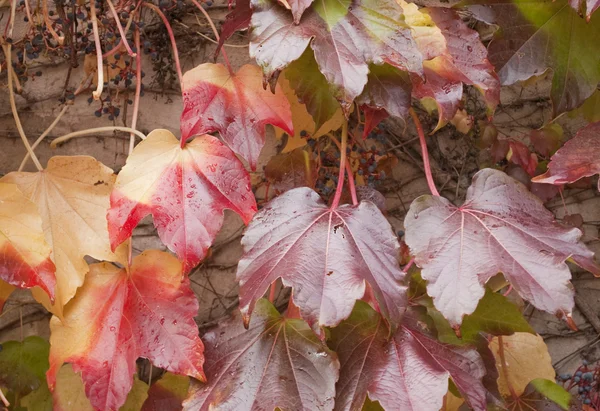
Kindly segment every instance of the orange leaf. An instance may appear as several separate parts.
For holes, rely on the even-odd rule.
[[[80,372],[85,386],[85,392],[96,410],[116,410],[123,404],[132,386],[138,356],[147,358],[155,365],[175,373],[187,375],[203,380],[204,347],[198,335],[198,330],[194,319],[199,307],[187,277],[182,275],[181,264],[173,255],[156,250],[148,250],[134,259],[129,273],[109,263],[91,264],[85,283],[65,309],[64,323],[54,316],[50,323],[51,333],[50,368],[47,374],[49,388],[54,389],[58,371],[64,362],[71,363],[75,372]]]

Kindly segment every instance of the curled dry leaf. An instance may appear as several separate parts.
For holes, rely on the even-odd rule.
[[[332,410],[334,401],[335,387],[339,372],[339,364],[336,354],[317,338],[303,320],[286,318],[279,314],[275,307],[263,298],[256,303],[256,309],[248,330],[244,329],[239,313],[202,336],[206,346],[206,361],[205,368],[208,384],[193,382],[189,397],[184,404],[184,410],[190,411],[214,409],[242,411],[257,410]]]
[[[83,283],[88,266],[84,259],[86,255],[99,260],[126,262],[127,256],[126,244],[111,252],[106,221],[106,213],[109,207],[109,197],[116,177],[110,169],[92,157],[86,156],[57,156],[51,158],[45,170],[38,172],[12,172],[2,178],[2,182],[16,184],[26,197],[35,204],[41,217],[45,240],[53,250],[51,256],[56,268],[56,282],[55,301],[52,305],[47,294],[37,289],[33,289],[33,296],[55,315],[62,317],[64,307]]]
[[[336,386],[335,410],[361,410],[367,396],[372,400],[377,401],[388,411],[438,411],[442,406],[443,398],[448,390],[448,378],[451,378],[471,408],[475,410],[486,410],[486,391],[481,381],[485,373],[484,363],[475,349],[440,343],[426,331],[426,326],[410,313],[405,314],[402,324],[391,338],[382,317],[364,302],[358,302],[351,316],[331,331],[330,347],[338,353],[340,361],[340,378]]]
[[[184,106],[180,121],[182,139],[186,140],[195,135],[218,131],[224,141],[234,151],[248,161],[252,169],[256,169],[258,157],[265,142],[265,125],[273,124],[293,136],[293,128],[289,104],[280,87],[276,86],[273,93],[263,88],[262,75],[259,67],[252,65],[246,65],[239,69],[237,73],[233,73],[221,64],[204,63],[185,73],[182,82]]]
[[[244,253],[239,263],[236,276],[240,283],[240,308],[247,323],[257,301],[275,280],[281,278],[284,285],[292,287],[295,302],[303,318],[318,332],[321,326],[335,326],[350,315],[356,300],[363,297],[368,282],[383,313],[394,325],[398,324],[406,306],[406,289],[401,283],[404,275],[398,265],[399,245],[390,225],[381,212],[373,203],[365,201],[356,206],[344,205],[332,210],[325,204],[316,192],[308,188],[298,188],[289,191],[274,199],[255,215],[242,240]]]
[[[575,137],[570,140],[552,156],[551,160],[548,166],[548,171],[544,174],[533,178],[533,181],[538,183],[561,184],[572,183],[584,177],[592,176],[600,173],[600,122],[588,125],[580,130],[579,130]],[[597,187],[600,191],[600,180]]]
[[[180,143],[170,131],[158,129],[154,131],[136,147],[119,174],[110,199],[111,207],[108,213],[108,228],[112,247],[116,247],[132,235],[133,230],[143,217],[152,213],[161,241],[183,261],[184,272],[188,272],[203,259],[222,225],[224,208],[228,208],[239,214],[247,224],[257,210],[251,187],[249,174],[233,153],[216,138],[209,135],[199,136],[181,148]]]
[[[51,249],[45,240],[42,228],[42,220],[38,212],[36,205],[23,195],[16,185],[0,182],[0,306],[0,310],[15,286],[22,288],[29,288],[38,286],[47,293],[51,300],[54,301],[56,280],[55,273],[55,266],[50,257]]]
[[[51,333],[50,368],[47,374],[49,387],[53,389],[56,383],[57,373],[64,362],[71,363],[75,372],[81,373],[87,396],[96,410],[115,410],[124,404],[132,385],[138,356],[149,359],[154,365],[175,373],[187,375],[204,380],[203,365],[203,347],[194,318],[198,310],[198,302],[190,286],[188,277],[182,274],[180,262],[170,254],[155,250],[149,250],[134,258],[129,273],[109,263],[92,264],[83,286],[66,308],[63,322],[54,316],[50,323]]]
[[[540,309],[561,315],[570,314],[573,306],[573,290],[570,282],[571,274],[565,260],[571,259],[579,265],[595,274],[600,274],[600,267],[594,262],[593,253],[580,240],[582,233],[578,229],[565,227],[556,222],[552,213],[545,208],[540,200],[528,191],[526,187],[500,171],[485,168],[475,175],[464,204],[458,208],[444,198],[425,195],[414,200],[405,219],[406,241],[414,256],[416,264],[422,268],[422,278],[428,281],[427,289],[437,309],[454,325],[461,324],[463,315],[473,313],[484,292],[484,283],[501,271],[521,296]]]

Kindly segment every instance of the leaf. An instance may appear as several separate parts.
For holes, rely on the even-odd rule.
[[[21,406],[26,408],[29,411],[54,411],[52,395],[49,390],[44,380],[44,383],[40,385],[40,387],[23,397],[20,402]],[[83,411],[78,409],[77,409],[77,411]]]
[[[221,31],[215,52],[214,57],[216,59],[226,40],[230,38],[236,31],[247,29],[250,23],[252,12],[250,5],[250,0],[236,0],[234,9],[230,13],[226,15],[225,21],[221,27]]]
[[[41,338],[36,336],[31,336],[24,339],[23,342],[13,341],[9,341],[2,343],[2,349],[0,352],[0,385],[19,395],[25,395],[37,389],[43,384],[45,384],[45,373],[48,368],[48,360],[49,346],[48,342]]]
[[[285,7],[291,10],[294,17],[294,23],[299,24],[301,17],[303,13],[313,2],[313,0],[279,0]]]
[[[9,285],[25,288],[39,286],[54,300],[56,281],[54,264],[50,258],[51,248],[45,241],[42,229],[42,220],[35,205],[24,196],[16,185],[0,182],[0,278],[4,285],[0,285],[1,310],[3,303],[13,289]]]
[[[540,75],[550,68],[553,72],[551,95],[553,104],[554,116],[578,107],[595,91],[600,79],[600,67],[597,63],[598,45],[600,41],[600,19],[598,15],[592,17],[589,23],[579,17],[566,0],[474,0],[465,4],[476,5],[474,10],[485,22],[495,24],[503,29],[496,31],[488,49],[490,61],[495,66],[502,84],[508,85]]]
[[[13,286],[9,284],[4,281],[0,280],[0,312],[2,312],[3,308],[4,305],[9,297],[12,293],[16,287]]]
[[[149,214],[153,215],[155,225],[162,242],[183,261],[184,272],[188,272],[203,259],[222,225],[224,208],[228,208],[239,214],[247,224],[256,211],[256,203],[252,193],[249,174],[232,152],[214,137],[207,135],[197,137],[182,148],[173,134],[166,130],[154,130],[136,147],[118,176],[110,200],[111,207],[107,215],[111,246],[116,247],[132,235],[133,230],[142,218]]]
[[[563,129],[558,123],[551,123],[537,130],[532,130],[530,134],[530,139],[536,151],[542,155],[547,157],[555,153],[563,144]]]
[[[297,148],[291,152],[277,155],[271,158],[264,169],[265,177],[273,186],[275,190],[283,192],[298,187],[314,187],[317,176],[317,164],[309,153],[301,148]]]
[[[2,178],[1,182],[16,184],[24,195],[36,205],[42,220],[42,227],[46,241],[52,249],[52,259],[56,267],[56,279],[55,304],[52,306],[46,293],[36,289],[32,290],[34,297],[55,315],[62,317],[64,305],[74,296],[76,291],[83,283],[84,277],[88,270],[88,265],[84,259],[86,255],[99,260],[125,262],[127,257],[127,245],[122,246],[113,253],[110,247],[105,215],[109,207],[109,196],[115,180],[112,170],[90,156],[55,156],[50,159],[46,169],[40,172],[12,172]]]
[[[499,389],[501,394],[506,397],[511,395],[506,378],[507,374],[511,386],[517,395],[521,395],[529,383],[536,378],[542,378],[554,380],[555,374],[547,348],[542,338],[538,335],[534,335],[527,333],[516,333],[510,336],[494,337],[490,343],[490,348],[496,360],[496,366],[499,372],[498,383]],[[506,371],[503,365],[499,353],[501,338],[506,366]]]
[[[541,394],[542,396],[558,405],[565,410],[569,410],[569,406],[571,399],[571,394],[567,391],[561,386],[556,383],[556,382],[541,378],[539,378],[531,381],[528,387],[533,387],[537,393]],[[525,394],[528,390],[526,387]]]
[[[350,1],[320,0],[304,12],[302,20],[296,25],[286,9],[271,0],[252,0],[254,9],[251,24],[250,54],[263,69],[267,80],[273,78],[280,71],[302,55],[309,44],[313,50],[319,68],[332,87],[333,95],[341,104],[347,115],[354,99],[360,95],[367,81],[369,63],[380,64],[387,63],[398,68],[420,74],[422,73],[422,56],[403,21],[402,8],[393,0],[354,0]]]
[[[482,360],[474,349],[441,344],[425,332],[426,326],[407,313],[402,324],[389,341],[389,332],[381,316],[364,302],[358,302],[351,316],[337,327],[331,330],[331,348],[338,353],[340,360],[340,378],[336,387],[335,410],[360,410],[367,395],[373,401],[378,401],[386,411],[396,410],[435,411],[441,409],[443,398],[448,389],[448,378],[451,377],[471,407],[476,410],[486,410],[485,390],[480,380],[485,373]]]
[[[148,397],[142,406],[142,411],[162,411],[166,410],[170,411],[181,410],[183,402],[187,396],[190,383],[189,377],[174,374],[166,372],[159,380],[152,384],[148,392]]]
[[[188,278],[182,275],[181,264],[171,254],[149,249],[134,259],[129,273],[108,263],[92,264],[83,287],[65,309],[65,319],[62,324],[55,316],[50,322],[51,334],[50,369],[47,375],[50,388],[54,388],[58,371],[64,362],[71,363],[75,372],[81,372],[87,396],[96,410],[116,409],[125,403],[126,397],[132,386],[137,357],[148,358],[154,365],[170,371],[203,379],[203,345],[197,334],[198,330],[193,318],[198,310],[198,303],[190,287]]]
[[[532,179],[533,182],[559,185],[561,184],[572,183],[584,177],[592,176],[596,174],[600,173],[600,122],[590,124],[578,131],[577,134],[553,155],[545,173]],[[598,187],[600,191],[600,180]]]
[[[231,73],[221,64],[204,63],[185,73],[182,82],[184,106],[180,121],[182,139],[186,140],[193,136],[218,131],[225,143],[235,152],[248,161],[252,169],[256,169],[258,157],[265,142],[265,125],[270,124],[277,126],[293,136],[293,129],[289,103],[283,94],[280,87],[275,87],[274,93],[263,89],[260,68],[253,65],[246,65],[240,68],[237,73]]]
[[[335,383],[338,379],[339,365],[336,354],[317,338],[303,320],[285,318],[264,298],[256,303],[256,310],[248,330],[244,329],[239,314],[234,316],[203,336],[206,346],[206,361],[205,368],[208,384],[193,382],[189,397],[184,403],[184,410],[216,409],[243,410],[272,410],[276,408],[283,410],[330,410],[333,406],[335,391]]]
[[[465,203],[458,208],[444,198],[425,195],[414,200],[404,221],[406,232],[405,240],[415,258],[416,264],[422,268],[422,276],[427,282],[428,294],[433,297],[436,308],[454,325],[461,324],[463,315],[473,313],[484,292],[484,283],[501,271],[518,293],[539,309],[568,316],[573,308],[573,289],[569,282],[571,275],[565,260],[570,258],[582,267],[596,274],[600,274],[600,269],[593,260],[593,253],[580,242],[581,230],[564,227],[556,222],[552,213],[524,186],[500,171],[485,168],[474,175],[472,185],[468,189]]]
[[[582,115],[584,119],[591,123],[600,121],[600,91],[596,91],[578,108],[570,112],[569,113],[569,117],[575,117],[578,115]]]
[[[92,411],[94,408],[85,394],[84,384],[80,375],[73,371],[71,364],[64,364],[57,373],[56,385],[51,398],[54,403],[54,411]],[[132,388],[127,395],[127,399],[124,405],[119,408],[120,411],[139,411],[147,396],[148,388],[147,384],[141,381],[135,375]]]
[[[256,302],[265,292],[271,283],[281,278],[284,285],[293,288],[294,301],[299,308],[302,316],[318,334],[320,326],[334,326],[350,315],[356,300],[364,297],[367,281],[374,293],[381,310],[392,323],[397,324],[406,307],[406,288],[401,283],[404,276],[398,265],[399,245],[389,223],[372,202],[361,202],[358,206],[344,205],[332,210],[325,205],[317,193],[308,188],[298,188],[289,191],[274,199],[258,212],[248,227],[242,240],[244,253],[238,265],[237,278],[240,283],[240,309],[247,324]]]
[[[600,6],[600,1],[596,0],[569,0],[569,5],[577,12],[585,12],[586,18],[588,22],[591,20],[591,16]]]

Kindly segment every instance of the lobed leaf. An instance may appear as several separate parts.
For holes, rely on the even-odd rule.
[[[274,93],[263,89],[261,69],[253,65],[246,65],[239,69],[237,73],[232,73],[222,64],[204,63],[185,73],[182,82],[182,89],[184,105],[180,121],[182,139],[185,140],[193,136],[217,131],[228,146],[235,152],[248,161],[252,169],[256,169],[258,157],[265,142],[265,124],[275,125],[293,136],[293,128],[289,103],[278,85],[274,89]]]
[[[88,271],[88,265],[84,259],[86,255],[99,260],[125,262],[127,258],[127,245],[111,250],[105,216],[109,206],[109,196],[116,178],[111,169],[90,156],[55,156],[50,159],[45,170],[38,172],[12,172],[2,178],[1,182],[16,184],[24,195],[35,204],[41,217],[45,240],[52,249],[51,257],[56,268],[56,280],[55,301],[52,305],[47,294],[37,289],[32,290],[34,297],[55,315],[62,317],[65,304],[74,296],[76,291],[83,283],[85,275]]]
[[[302,316],[319,334],[321,326],[334,326],[350,315],[356,300],[364,296],[367,282],[372,289],[384,315],[394,324],[398,324],[406,306],[406,288],[401,283],[403,276],[398,264],[399,245],[390,225],[381,212],[372,202],[364,201],[357,206],[345,205],[332,209],[325,205],[317,193],[308,188],[298,188],[289,191],[274,199],[258,212],[248,227],[242,240],[244,253],[238,265],[237,278],[240,283],[240,309],[247,324],[257,301],[274,281],[281,277],[284,285],[292,287],[295,303],[299,308]]]
[[[299,319],[284,318],[265,298],[256,303],[256,309],[248,330],[244,329],[239,314],[202,336],[206,345],[206,361],[205,368],[208,384],[193,382],[189,398],[184,403],[184,410],[216,409],[241,411],[248,410],[332,410],[335,392],[335,383],[338,379],[339,365],[336,354],[317,338],[306,323]]]
[[[42,228],[42,220],[38,212],[36,205],[24,196],[16,185],[0,182],[0,282],[0,310],[15,286],[22,288],[41,287],[48,295],[50,300],[54,300],[56,283],[55,266],[51,259],[51,249],[45,240]]]
[[[48,342],[37,336],[29,336],[21,342],[17,341],[9,341],[2,343],[2,349],[0,352],[0,385],[18,395],[26,395],[45,384],[45,373],[48,368],[48,360],[49,346]]]
[[[129,273],[108,263],[91,264],[85,284],[66,308],[64,322],[53,316],[50,323],[51,333],[50,368],[47,374],[49,387],[53,389],[56,383],[57,373],[64,362],[71,363],[75,372],[80,372],[84,382],[86,395],[96,410],[115,410],[124,404],[132,385],[138,357],[148,358],[154,365],[176,373],[204,380],[203,365],[203,345],[197,334],[197,326],[193,318],[198,312],[198,303],[190,287],[188,278],[182,274],[181,265],[177,259],[169,254],[151,249],[134,258]]]
[[[226,15],[225,21],[221,27],[221,31],[214,56],[216,59],[226,40],[230,38],[236,31],[247,29],[250,23],[252,12],[250,5],[250,0],[236,0],[234,9],[230,13]]]
[[[600,122],[587,125],[578,131],[577,134],[553,155],[545,173],[532,179],[534,182],[560,185],[561,184],[572,183],[584,177],[592,176],[600,172]],[[600,180],[597,187],[600,191]]]
[[[111,244],[114,248],[131,236],[134,229],[143,217],[151,213],[160,238],[183,262],[184,272],[188,272],[203,259],[222,225],[224,208],[228,208],[239,214],[247,224],[257,210],[251,187],[249,174],[234,154],[217,139],[208,135],[197,137],[182,148],[173,134],[166,130],[155,130],[135,148],[118,176],[110,200],[111,207],[107,215]]]
[[[584,268],[596,274],[600,274],[600,269],[593,259],[593,253],[580,242],[581,233],[580,229],[563,227],[556,222],[552,213],[545,208],[540,200],[528,191],[525,186],[501,172],[493,169],[483,169],[475,175],[464,204],[458,208],[444,198],[425,195],[414,200],[405,219],[406,241],[414,256],[416,264],[422,268],[422,278],[428,281],[427,289],[437,309],[454,325],[461,324],[463,315],[473,313],[484,292],[484,283],[501,271],[518,293],[538,308],[552,313],[570,315],[573,305],[573,290],[570,282],[571,274],[564,260],[571,259]]]
[[[482,360],[474,349],[449,345],[440,343],[426,332],[426,326],[410,314],[406,313],[402,324],[391,338],[381,316],[364,302],[358,302],[351,316],[337,327],[331,330],[331,348],[338,353],[340,360],[340,378],[336,386],[335,410],[360,410],[367,396],[373,401],[378,401],[385,410],[420,411],[438,411],[442,406],[443,398],[448,390],[448,377],[452,379],[471,408],[478,410],[486,410],[486,393],[481,381],[485,372]]]

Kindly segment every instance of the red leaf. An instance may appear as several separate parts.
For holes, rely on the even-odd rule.
[[[570,314],[573,306],[573,291],[569,282],[571,275],[565,260],[570,258],[582,267],[596,274],[600,274],[600,269],[593,259],[593,253],[580,242],[581,230],[563,227],[556,222],[552,213],[544,208],[540,200],[528,191],[526,187],[499,171],[485,168],[475,175],[464,204],[458,208],[444,198],[426,195],[418,198],[412,203],[405,220],[406,241],[415,257],[415,261],[422,269],[422,278],[428,281],[428,294],[433,297],[436,308],[454,325],[461,323],[463,315],[472,313],[484,292],[484,285],[488,279],[500,272],[510,281],[519,294],[540,309],[554,313]]]
[[[138,357],[148,358],[154,365],[179,374],[187,375],[204,380],[203,365],[203,347],[194,318],[198,310],[198,303],[186,277],[182,275],[181,264],[172,255],[156,250],[149,250],[134,259],[129,273],[108,263],[92,264],[83,286],[67,306],[64,312],[64,323],[54,316],[50,322],[51,332],[50,368],[47,374],[49,388],[54,389],[57,373],[64,362],[71,363],[75,372],[80,372],[85,385],[85,392],[96,410],[116,410],[123,404],[132,385]]]
[[[217,57],[226,40],[230,38],[236,31],[246,29],[249,27],[252,14],[252,11],[250,7],[250,0],[236,0],[235,8],[226,17],[225,21],[222,26],[218,44],[214,56]]]
[[[269,79],[293,61],[299,58],[310,43],[321,71],[333,87],[333,93],[348,114],[353,101],[362,91],[367,81],[369,63],[381,64],[386,63],[411,72],[422,73],[422,57],[410,33],[410,29],[403,23],[403,13],[401,8],[394,0],[354,0],[348,7],[348,3],[332,2],[318,2],[305,11],[299,25],[295,23],[287,10],[273,1],[267,0],[255,5],[252,21],[252,29],[250,47],[250,54],[264,70],[265,76]]]
[[[424,70],[426,81],[415,75],[411,76],[413,83],[413,95],[417,98],[421,100],[428,98],[436,104],[438,112],[438,123],[436,127],[432,132],[435,132],[446,124],[453,118],[457,111],[463,94],[463,86],[461,82],[455,81],[450,81],[426,66]]]
[[[230,150],[214,137],[207,135],[198,137],[181,148],[179,142],[168,130],[155,130],[136,147],[119,174],[110,199],[111,206],[107,215],[110,240],[113,248],[131,236],[133,230],[142,218],[149,214],[153,215],[160,239],[184,262],[184,272],[188,272],[202,260],[222,225],[224,208],[228,208],[239,214],[247,224],[256,211],[256,203],[252,193],[249,174]]]
[[[366,139],[370,133],[380,122],[389,117],[389,115],[385,109],[375,109],[364,105],[359,107],[363,111],[365,118],[365,122],[363,132],[363,139]]]
[[[397,325],[406,307],[406,289],[401,283],[403,274],[398,265],[399,245],[389,223],[372,202],[361,202],[358,206],[345,205],[333,210],[327,207],[316,192],[307,188],[298,188],[287,192],[271,201],[267,206],[258,212],[250,224],[242,240],[244,254],[238,265],[237,277],[240,282],[240,306],[246,322],[252,313],[255,303],[277,278],[282,278],[283,284],[293,288],[294,301],[299,308],[303,318],[318,332],[319,326],[335,326],[350,314],[356,300],[362,298],[365,292],[365,282],[369,283],[385,316]]]
[[[287,8],[291,10],[293,15],[295,24],[299,24],[301,18],[303,13],[313,2],[313,0],[279,0],[279,2]]]
[[[245,330],[238,314],[203,336],[206,346],[206,361],[205,368],[208,379],[208,384],[193,383],[189,397],[184,403],[184,410],[226,409],[239,411],[252,410],[330,410],[333,406],[336,382],[338,378],[339,364],[336,354],[328,349],[326,345],[318,340],[304,321],[282,317],[267,300],[261,299],[257,304],[249,329]]]
[[[536,154],[530,152],[529,148],[522,143],[514,141],[509,141],[509,151],[507,155],[507,159],[513,163],[522,167],[530,176],[534,176],[536,174],[536,170],[538,163]]]
[[[264,132],[267,123],[281,128],[289,134],[294,135],[289,102],[279,86],[275,86],[275,94],[263,89],[262,76],[259,66],[245,65],[236,73],[231,73],[221,64],[204,63],[185,73],[183,77],[183,91],[184,107],[181,118],[181,138],[186,139],[195,135],[217,131],[230,148],[249,162],[252,169],[256,169],[257,160],[265,141]]]
[[[448,389],[448,377],[452,379],[471,408],[478,410],[486,410],[486,391],[482,383],[485,370],[483,362],[475,349],[442,344],[424,332],[425,325],[406,314],[402,325],[396,332],[392,338],[388,339],[389,332],[380,315],[363,302],[358,302],[351,316],[332,331],[331,347],[338,353],[340,361],[340,378],[336,387],[335,410],[360,410],[367,395],[373,401],[377,400],[385,410],[414,411],[436,411],[442,408],[443,398]]]
[[[592,176],[596,174],[600,173],[600,122],[590,124],[578,131],[575,137],[569,141],[553,155],[548,166],[548,170],[545,174],[533,178],[533,182],[554,184],[558,185],[561,184],[572,183],[584,177]],[[600,180],[598,187],[600,191]]]

